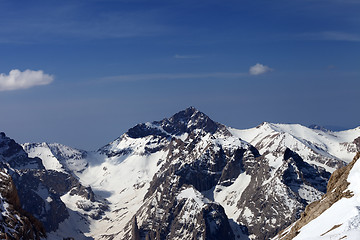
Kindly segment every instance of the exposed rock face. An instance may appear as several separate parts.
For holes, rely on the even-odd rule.
[[[132,225],[131,236],[132,238],[130,239],[135,240],[140,240],[141,238],[140,239],[140,234],[139,229],[137,223],[136,216],[134,216],[132,220]]]
[[[183,186],[182,191],[179,191],[177,186],[173,185],[170,188],[157,191],[154,195],[147,199],[145,205],[139,210],[138,214],[143,220],[140,229],[142,236],[152,239],[234,239],[234,235],[229,223],[228,219],[221,205],[214,203],[203,198],[199,192],[189,186]],[[156,196],[161,196],[159,200]],[[173,194],[174,190],[178,191]]]
[[[71,197],[79,197],[84,200],[77,200],[76,204],[79,210],[83,211],[84,216],[88,216],[93,219],[100,219],[107,207],[106,202],[102,201],[97,201],[91,187],[85,187],[80,183],[78,179],[69,173],[52,170],[46,170],[42,163],[41,159],[37,158],[29,158],[27,154],[20,145],[13,140],[7,137],[2,133],[0,137],[0,166],[8,172],[12,176],[13,182],[17,189],[16,197],[21,204],[18,208],[24,209],[33,219],[39,219],[46,232],[56,231],[59,227],[60,223],[69,218],[69,212],[67,207],[61,198],[67,194]]]
[[[30,170],[13,173],[14,183],[18,186],[20,199],[22,203],[23,208],[35,216],[42,221],[45,227],[48,232],[54,231],[58,229],[60,223],[69,217],[69,214],[66,206],[60,197],[67,193],[72,196],[77,195],[92,202],[95,202],[94,194],[91,189],[82,186],[76,178],[68,174],[49,170]],[[92,213],[91,218],[98,219],[103,214],[103,210],[99,209],[96,213]],[[80,201],[77,206],[85,211],[90,210],[87,205],[82,205]]]
[[[304,162],[297,154],[289,149],[285,149],[282,165],[271,175],[271,170],[265,158],[259,157],[254,161],[248,162],[244,161],[244,168],[246,173],[251,176],[251,181],[248,187],[244,191],[240,199],[236,205],[240,211],[238,222],[248,227],[249,234],[254,238],[259,239],[268,239],[273,236],[286,225],[294,221],[299,217],[301,212],[305,207],[314,197],[318,197],[326,191],[326,184],[330,174],[323,170]],[[316,196],[307,196],[311,194]]]
[[[0,155],[9,163],[10,167],[20,169],[44,169],[44,167],[41,162],[41,159],[37,158],[29,158],[27,154],[20,145],[16,143],[13,139],[8,138],[5,134],[6,133],[1,132],[0,135]]]
[[[0,170],[0,239],[31,239],[36,240],[46,237],[45,230],[40,222],[30,214],[24,211],[21,207],[20,201],[17,192],[16,188],[9,174],[7,174],[6,170]]]
[[[0,134],[0,161],[9,171],[19,192],[19,199],[23,208],[30,212],[42,222],[51,239],[177,239],[268,239],[299,217],[305,206],[318,199],[325,193],[330,173],[345,163],[358,146],[360,129],[342,133],[309,129],[299,125],[275,124],[265,123],[253,129],[243,130],[232,129],[212,120],[203,113],[192,107],[163,120],[136,125],[114,141],[94,152],[86,152],[58,144],[37,143],[23,145],[25,152],[12,140]],[[340,156],[345,156],[344,162]]]
[[[224,210],[220,205],[203,197],[200,191],[205,191],[215,187],[218,182],[229,184],[241,173],[241,162],[245,151],[251,152],[250,146],[235,138],[231,139],[233,146],[237,146],[237,150],[231,149],[215,142],[214,134],[225,139],[228,133],[225,127],[212,121],[207,117],[193,108],[190,108],[160,122],[155,122],[150,125],[154,130],[147,128],[144,134],[140,133],[138,124],[135,136],[133,132],[129,135],[136,137],[145,136],[148,132],[155,133],[159,137],[170,139],[169,143],[162,148],[169,153],[159,172],[154,176],[144,200],[144,204],[137,213],[138,219],[140,219],[139,228],[142,237],[149,239],[234,239],[234,235]],[[186,134],[183,140],[177,137]],[[124,239],[129,238],[126,234]]]
[[[112,159],[126,159],[136,153],[145,157],[164,151],[167,156],[158,160],[159,169],[155,174],[144,197],[143,202],[136,213],[140,237],[148,239],[174,239],[203,237],[212,238],[204,233],[209,231],[207,225],[200,224],[204,221],[201,212],[206,208],[210,208],[220,216],[224,213],[229,220],[217,221],[220,225],[219,232],[229,232],[228,239],[242,239],[248,236],[252,239],[268,239],[292,222],[299,218],[306,205],[320,198],[326,191],[326,186],[331,171],[345,164],[342,160],[328,153],[326,145],[298,137],[283,131],[276,125],[265,123],[259,127],[257,134],[251,133],[255,147],[241,140],[242,135],[233,130],[211,120],[204,114],[193,108],[189,108],[176,114],[171,118],[149,123],[139,124],[122,136],[98,151]],[[131,221],[129,221],[124,231],[110,236],[126,239],[131,236]],[[309,130],[312,135],[331,134],[318,130]],[[289,126],[293,129],[303,131],[302,126]],[[231,223],[231,231],[224,230],[228,225],[224,222]],[[184,199],[184,191],[192,196]],[[193,221],[183,220],[187,218],[198,219]]]
[[[360,137],[359,137],[354,140],[354,144],[356,145],[358,153],[359,151],[360,153]]]
[[[128,137],[140,138],[155,135],[159,144],[163,147],[159,149],[169,152],[166,158],[162,163],[162,167],[155,175],[145,196],[144,203],[136,214],[139,220],[139,229],[142,237],[150,239],[174,239],[203,237],[209,239],[218,237],[226,232],[229,235],[222,235],[222,239],[233,239],[248,235],[255,239],[267,239],[274,236],[278,231],[297,219],[307,204],[319,198],[326,190],[326,184],[331,174],[323,168],[308,164],[298,154],[282,145],[276,149],[276,156],[283,156],[280,165],[276,167],[272,166],[265,153],[262,157],[256,148],[233,136],[226,127],[210,120],[203,114],[192,108],[179,113],[168,119],[148,124],[140,124],[128,132]],[[208,225],[201,223],[214,221],[205,218],[204,209],[210,208],[219,217],[216,221],[221,227],[211,229]],[[234,234],[234,229],[229,228],[229,223],[223,207],[218,204],[225,204],[228,210],[237,209],[233,213],[229,212],[240,236]],[[248,184],[243,191],[239,192],[232,186],[241,175],[244,180],[250,179]],[[193,191],[194,201],[180,197],[184,191]],[[216,196],[226,194],[228,188],[235,190],[228,193],[224,200]],[[112,153],[111,157],[116,155],[109,144],[105,149]],[[197,221],[183,220],[190,216]]]
[[[185,110],[178,113],[171,117],[171,118],[153,122],[153,126],[159,126],[159,128],[154,128],[146,124],[139,124],[132,128],[128,130],[127,135],[132,138],[140,138],[151,135],[168,136],[174,135],[178,136],[187,133],[192,133],[195,129],[205,131],[203,132],[214,134],[221,125],[215,122],[203,113],[192,107]]]
[[[334,132],[325,132],[321,130],[313,130],[297,124],[274,124],[266,122],[252,129],[240,130],[234,130],[235,134],[255,146],[262,155],[265,155],[269,158],[277,158],[288,148],[295,152],[305,161],[325,168],[332,172],[333,171],[341,167],[346,165],[346,162],[350,162],[356,151],[354,148],[355,144],[352,143],[353,139],[347,142],[343,142],[341,136],[337,136]],[[336,151],[332,151],[331,147],[337,144]],[[331,137],[334,141],[328,142]],[[347,159],[342,159],[345,155]]]
[[[327,193],[318,201],[316,201],[308,205],[305,210],[301,215],[301,217],[295,224],[281,232],[277,235],[276,239],[283,240],[289,240],[294,238],[299,233],[300,229],[313,220],[319,216],[342,198],[349,198],[353,196],[350,190],[348,190],[349,182],[347,181],[350,170],[351,170],[360,157],[360,152],[358,152],[351,163],[344,167],[335,171],[331,176],[327,186]]]
[[[314,165],[311,165],[303,161],[303,159],[296,153],[287,148],[284,154],[284,160],[287,164],[287,168],[284,172],[282,176],[282,180],[285,185],[289,186],[292,191],[299,194],[299,190],[301,189],[302,185],[306,184],[310,186],[323,193],[327,192],[325,187],[330,176],[330,173],[325,171],[325,170]]]

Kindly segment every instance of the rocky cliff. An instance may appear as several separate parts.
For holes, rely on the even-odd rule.
[[[327,211],[327,218],[339,218],[341,224],[335,224],[331,227],[328,227],[328,231],[323,231],[319,236],[324,236],[325,240],[327,234],[330,235],[334,229],[346,224],[346,222],[340,214],[336,215],[334,209],[339,208],[341,205],[334,205],[342,200],[354,198],[354,192],[349,189],[350,182],[349,177],[350,172],[358,171],[358,169],[354,169],[354,166],[360,157],[360,152],[358,152],[352,161],[345,167],[338,169],[332,174],[327,186],[327,192],[321,199],[310,204],[306,207],[304,212],[301,214],[301,218],[288,228],[279,233],[275,239],[281,240],[300,239],[306,239],[306,237],[299,235],[302,231],[304,231],[303,235],[309,236],[310,235],[316,236],[316,232],[308,232],[311,230],[307,230],[311,224],[316,226],[316,222],[314,220],[318,218]],[[322,220],[319,222],[323,221],[321,225],[328,225],[326,221]],[[341,211],[346,211],[345,207],[344,209],[338,209]],[[341,235],[346,237],[346,232]],[[358,188],[358,184],[356,181],[357,186]],[[341,237],[337,239],[342,239]],[[337,235],[332,237],[339,236]]]
[[[46,237],[45,229],[40,221],[39,221],[29,213],[22,209],[20,200],[14,183],[11,177],[7,172],[6,168],[2,168],[0,171],[0,239],[27,239],[38,240]]]

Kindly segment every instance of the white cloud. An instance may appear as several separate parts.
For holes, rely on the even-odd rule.
[[[31,70],[28,69],[22,72],[17,69],[15,69],[10,71],[8,75],[7,75],[3,73],[0,74],[0,91],[9,91],[14,90],[32,88],[30,87],[41,85],[46,85],[52,82],[54,78],[52,75],[45,74],[42,70],[35,71]]]
[[[255,64],[255,65],[250,67],[249,72],[252,75],[259,75],[264,74],[268,72],[273,71],[273,69],[269,67],[259,63]]]

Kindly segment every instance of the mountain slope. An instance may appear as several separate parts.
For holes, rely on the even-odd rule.
[[[21,208],[28,212],[42,223],[48,235],[51,239],[62,239],[70,236],[79,239],[85,239],[84,234],[80,233],[88,226],[82,227],[81,222],[100,219],[107,208],[106,201],[95,196],[90,187],[84,187],[76,177],[66,172],[53,170],[45,168],[40,158],[32,158],[24,151],[22,147],[3,133],[0,134],[0,160],[1,168],[8,172],[12,179],[16,188]],[[59,230],[62,224],[67,221],[76,222],[71,227],[70,231],[65,231],[60,235],[50,233]],[[76,206],[76,208],[70,209],[69,204]],[[75,213],[71,210],[75,209]]]
[[[304,239],[357,239],[360,235],[360,212],[359,208],[360,202],[359,200],[360,192],[358,187],[360,183],[360,163],[358,160],[360,157],[360,152],[358,152],[352,162],[347,166],[338,170],[333,173],[328,184],[328,192],[318,201],[314,202],[308,206],[306,208],[300,219],[282,232],[274,239],[278,240],[295,239],[299,240]]]
[[[136,236],[145,239],[182,239],[186,238],[221,239],[269,239],[300,217],[301,213],[308,204],[321,198],[326,191],[326,186],[331,173],[348,162],[348,156],[357,150],[360,133],[360,128],[342,132],[326,132],[311,129],[298,125],[274,124],[266,123],[253,129],[239,130],[227,127],[212,120],[203,113],[192,107],[160,121],[139,124],[129,130],[121,136],[95,152],[82,151],[58,144],[23,144],[28,156],[41,158],[36,169],[27,172],[39,179],[44,189],[52,189],[57,186],[44,184],[55,179],[65,182],[65,188],[56,190],[54,197],[67,214],[50,229],[52,238],[75,237],[79,239],[129,239]],[[25,175],[25,170],[17,169],[18,175]],[[31,190],[39,193],[39,184],[34,181],[37,190]],[[48,196],[42,198],[46,210],[46,200]]]
[[[141,156],[153,156],[154,153],[163,152],[157,164],[159,167],[152,181],[148,183],[149,189],[144,197],[144,204],[139,200],[139,209],[136,213],[140,230],[144,236],[168,236],[173,228],[182,229],[176,219],[170,222],[168,214],[180,208],[176,197],[183,189],[184,185],[192,188],[207,198],[205,202],[221,204],[229,218],[235,237],[248,235],[252,238],[262,239],[274,235],[289,222],[295,220],[308,203],[318,199],[325,193],[327,181],[330,175],[324,168],[309,164],[303,161],[300,156],[285,147],[275,152],[279,155],[278,169],[271,165],[271,159],[260,155],[256,149],[233,134],[224,126],[214,122],[196,109],[190,108],[162,121],[137,125],[121,137],[98,151],[116,162],[125,162],[135,153]],[[110,236],[127,234],[130,230],[130,221],[133,215],[124,210],[128,220],[124,233],[120,231]],[[153,234],[149,229],[165,229],[164,232],[155,230]],[[191,207],[198,210],[194,216],[199,213],[201,209]],[[163,214],[150,210],[157,209]],[[163,226],[164,221],[169,225]]]
[[[88,164],[86,160],[87,152],[80,150],[75,149],[59,144],[37,143],[27,143],[22,145],[23,148],[27,153],[30,158],[35,158],[37,157],[41,159],[45,169],[71,173],[72,172],[76,173],[85,170]]]
[[[123,201],[122,208],[117,212],[128,214],[123,219],[119,219],[116,225],[120,227],[107,236],[125,238],[130,234],[132,216],[136,214],[142,237],[146,235],[151,239],[158,237],[163,238],[171,233],[173,228],[179,228],[184,225],[179,216],[168,216],[174,211],[186,213],[192,208],[199,218],[198,223],[192,225],[194,229],[203,229],[195,236],[216,236],[222,232],[232,234],[227,218],[221,206],[201,197],[202,201],[187,201],[179,196],[183,190],[193,192],[195,196],[202,196],[198,191],[210,189],[221,177],[221,170],[226,164],[226,157],[222,146],[248,146],[237,138],[229,139],[220,137],[228,133],[225,127],[214,122],[205,115],[193,108],[189,108],[168,119],[152,123],[140,124],[131,129],[125,134],[108,145],[100,149],[99,153],[108,157],[107,161],[118,163],[121,168],[128,172],[137,169],[138,176],[124,173],[121,177],[126,176],[126,182],[120,186],[121,194],[111,198]],[[210,226],[205,222],[216,222],[220,221],[218,229],[210,231]],[[170,236],[174,239],[194,234],[187,229],[187,235],[176,233]],[[138,194],[129,205],[129,196],[131,192]],[[214,220],[215,216],[207,215],[206,211],[217,212],[217,221]],[[151,167],[142,168],[144,158],[148,164],[155,164]],[[213,154],[218,154],[218,159],[212,159]],[[217,137],[210,139],[214,133]],[[120,198],[124,195],[124,201]],[[154,208],[158,211],[153,212]]]
[[[343,166],[351,161],[357,150],[356,140],[360,135],[360,127],[353,129],[339,132],[325,131],[307,128],[298,124],[275,124],[265,122],[255,128],[243,130],[231,129],[230,130],[233,134],[255,146],[261,154],[266,155],[273,160],[273,164],[276,164],[277,154],[276,154],[280,149],[288,148],[298,153],[303,159],[309,163],[324,167],[327,171],[332,172],[336,169]]]

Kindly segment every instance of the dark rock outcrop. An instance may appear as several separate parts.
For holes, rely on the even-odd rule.
[[[358,152],[360,152],[360,137],[359,137],[357,138],[352,142],[356,145],[356,147]]]
[[[11,176],[14,184],[16,186],[18,199],[21,204],[20,207],[40,221],[46,232],[56,231],[60,223],[67,219],[70,215],[66,206],[60,198],[65,194],[69,192],[70,196],[77,195],[91,202],[96,202],[95,195],[90,187],[84,187],[75,176],[69,173],[50,170],[46,170],[43,165],[41,159],[37,158],[29,158],[27,154],[19,144],[2,133],[0,136],[0,167],[7,170]],[[77,207],[87,212],[93,211],[87,215],[94,219],[100,219],[107,209],[106,202],[100,202],[96,203],[97,209],[92,209],[92,206],[78,202]]]
[[[138,226],[136,217],[135,215],[132,219],[132,224],[131,235],[131,239],[134,240],[141,240],[140,236],[140,232]]]
[[[349,183],[347,179],[351,169],[360,157],[360,152],[358,152],[351,163],[350,162],[347,166],[337,170],[332,174],[329,181],[327,185],[327,194],[323,195],[321,199],[310,204],[306,206],[305,210],[301,215],[301,217],[291,228],[281,232],[277,235],[276,239],[283,240],[288,240],[292,239],[299,233],[300,229],[311,221],[319,216],[326,210],[332,206],[336,202],[343,198],[349,198],[353,196],[350,190],[347,190]]]
[[[212,120],[206,115],[193,107],[190,107],[186,109],[177,113],[170,118],[166,118],[161,121],[157,121],[151,122],[152,126],[144,123],[136,125],[136,126],[128,130],[127,135],[132,138],[140,138],[145,137],[150,135],[155,136],[168,137],[172,135],[181,135],[185,133],[192,133],[195,129],[199,130],[203,130],[204,132],[213,134],[222,126]]]
[[[222,206],[202,197],[200,192],[208,190],[219,184],[230,185],[242,171],[242,163],[245,151],[251,154],[251,150],[245,149],[239,146],[239,149],[228,149],[217,143],[212,136],[209,140],[204,140],[204,136],[208,135],[219,134],[223,137],[230,134],[224,126],[214,122],[205,115],[192,107],[175,115],[169,119],[151,123],[157,126],[155,133],[161,130],[157,137],[171,139],[163,149],[169,153],[158,173],[154,176],[144,200],[144,204],[137,212],[138,219],[144,219],[139,224],[138,231],[134,231],[134,222],[127,224],[130,232],[123,238],[125,239],[138,232],[142,238],[151,239],[178,239],[182,238],[193,239],[236,239],[224,210]],[[131,130],[129,136],[137,137],[146,135],[150,133],[147,127],[144,133],[137,132],[136,136],[132,135],[146,125],[138,125],[135,129]],[[198,197],[193,198],[181,197],[182,191],[189,191]],[[181,139],[174,136],[183,134],[187,133],[186,139]],[[250,148],[248,144],[243,144],[244,147]],[[258,155],[257,151],[253,149],[254,153]]]
[[[37,158],[29,158],[27,154],[19,144],[17,143],[12,139],[8,137],[2,132],[0,135],[0,156],[1,156],[9,163],[10,167],[18,169],[44,169],[41,159]]]
[[[278,168],[273,177],[270,176],[271,169],[266,159],[261,156],[252,161],[244,162],[244,166],[245,172],[251,176],[251,181],[249,185],[243,193],[240,200],[237,205],[241,212],[238,221],[247,227],[250,235],[253,234],[258,239],[268,239],[276,235],[279,231],[292,222],[299,218],[301,213],[309,202],[299,191],[302,187],[311,188],[325,194],[327,181],[330,176],[326,171],[303,161],[299,155],[287,148],[283,154],[283,164]],[[273,179],[267,182],[266,179]]]
[[[41,222],[39,221],[29,213],[22,209],[20,200],[18,196],[16,187],[12,180],[11,176],[4,169],[0,169],[0,239],[21,239],[38,240],[41,238],[45,238],[46,236],[45,230]]]

